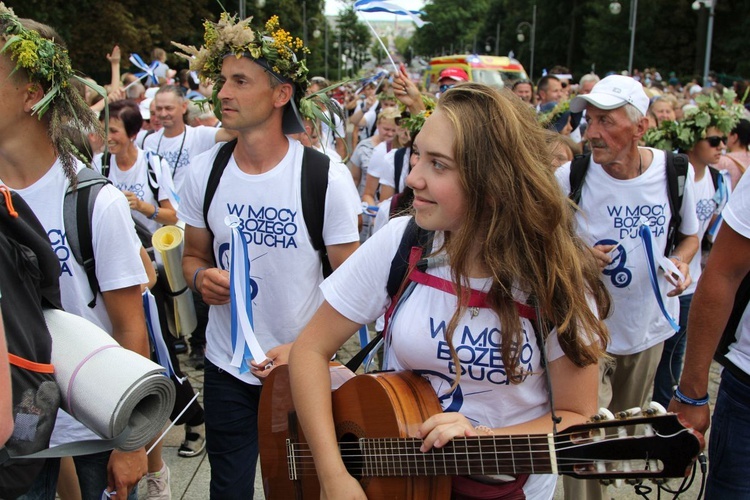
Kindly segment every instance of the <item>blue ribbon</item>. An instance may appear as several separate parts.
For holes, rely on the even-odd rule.
[[[234,354],[242,349],[242,358],[239,368],[239,373],[244,374],[250,370],[247,359],[253,359],[250,349],[240,328],[239,321],[239,313],[246,313],[252,328],[254,324],[253,320],[250,278],[250,263],[247,248],[247,242],[242,232],[236,227],[231,227],[230,291],[231,319],[231,338]],[[238,304],[238,287],[242,287],[244,299],[244,304]],[[241,275],[239,284],[234,278]]]
[[[646,224],[639,225],[638,233],[643,242],[643,247],[646,254],[646,258],[650,281],[660,309],[662,313],[668,321],[672,329],[677,333],[680,329],[679,324],[670,315],[666,309],[657,279],[657,272],[653,249],[653,241],[650,227]]]
[[[159,320],[157,305],[154,297],[147,288],[142,295],[143,304],[149,338],[154,349],[156,359],[156,363],[165,368],[165,374],[169,377],[178,380],[180,384],[186,379],[177,377],[172,364],[168,349],[164,340]]]
[[[154,73],[155,69],[158,67],[159,63],[158,61],[154,61],[148,66],[139,55],[135,53],[132,53],[129,58],[129,61],[135,66],[143,72],[135,74],[136,77],[140,79],[146,76],[150,77],[152,83],[156,86],[160,85],[158,79]]]

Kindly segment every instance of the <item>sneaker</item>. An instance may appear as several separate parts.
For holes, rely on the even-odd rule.
[[[182,457],[192,457],[200,455],[205,448],[204,428],[204,424],[194,427],[188,426],[186,423],[185,427],[186,435],[184,440],[178,450],[178,455]]]
[[[146,499],[151,500],[171,500],[170,477],[170,471],[165,462],[159,472],[149,473],[145,475],[147,490],[147,494]]]
[[[178,354],[182,354],[187,352],[188,350],[187,344],[183,336],[178,339],[175,339],[173,343],[175,353]]]

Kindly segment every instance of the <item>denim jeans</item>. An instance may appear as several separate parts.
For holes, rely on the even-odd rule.
[[[664,347],[654,380],[653,400],[661,404],[666,408],[668,406],[673,394],[673,387],[678,382],[681,375],[686,345],[688,316],[693,294],[679,296],[680,306],[679,322],[680,330],[675,334],[664,342]]]
[[[99,453],[74,457],[76,470],[83,500],[99,500],[108,484],[107,467],[111,451],[107,451]],[[29,492],[18,498],[24,500],[55,500],[60,463],[60,459],[48,459],[40,474],[36,479]],[[137,486],[130,493],[127,500],[138,500],[138,494]]]
[[[709,439],[709,468],[706,489],[706,499],[750,499],[750,462],[747,458],[747,452],[750,448],[750,387],[739,380],[726,370],[724,370],[715,405]]]
[[[225,372],[205,359],[204,396],[206,443],[211,470],[210,491],[210,498],[225,500],[244,500],[253,498],[255,476],[258,453],[258,427],[257,423],[261,386],[248,384]]]

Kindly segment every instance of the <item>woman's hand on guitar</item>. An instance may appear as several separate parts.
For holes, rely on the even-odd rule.
[[[366,500],[367,498],[358,480],[348,474],[343,474],[333,479],[326,484],[321,480],[321,492],[320,496],[321,500]]]
[[[478,435],[475,428],[467,418],[459,413],[452,412],[448,413],[441,413],[434,415],[425,421],[420,427],[417,433],[417,437],[423,439],[423,443],[420,450],[425,453],[433,447],[440,448],[456,437],[472,437]]]

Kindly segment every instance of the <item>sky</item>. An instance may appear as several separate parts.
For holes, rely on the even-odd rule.
[[[411,10],[420,10],[426,2],[423,0],[388,0],[392,3],[404,8]],[[344,2],[337,0],[325,0],[325,14],[334,16],[338,14],[340,9],[344,7]],[[392,20],[395,15],[384,13],[359,13],[359,16],[365,17],[369,20]],[[409,17],[402,16],[405,21]]]

